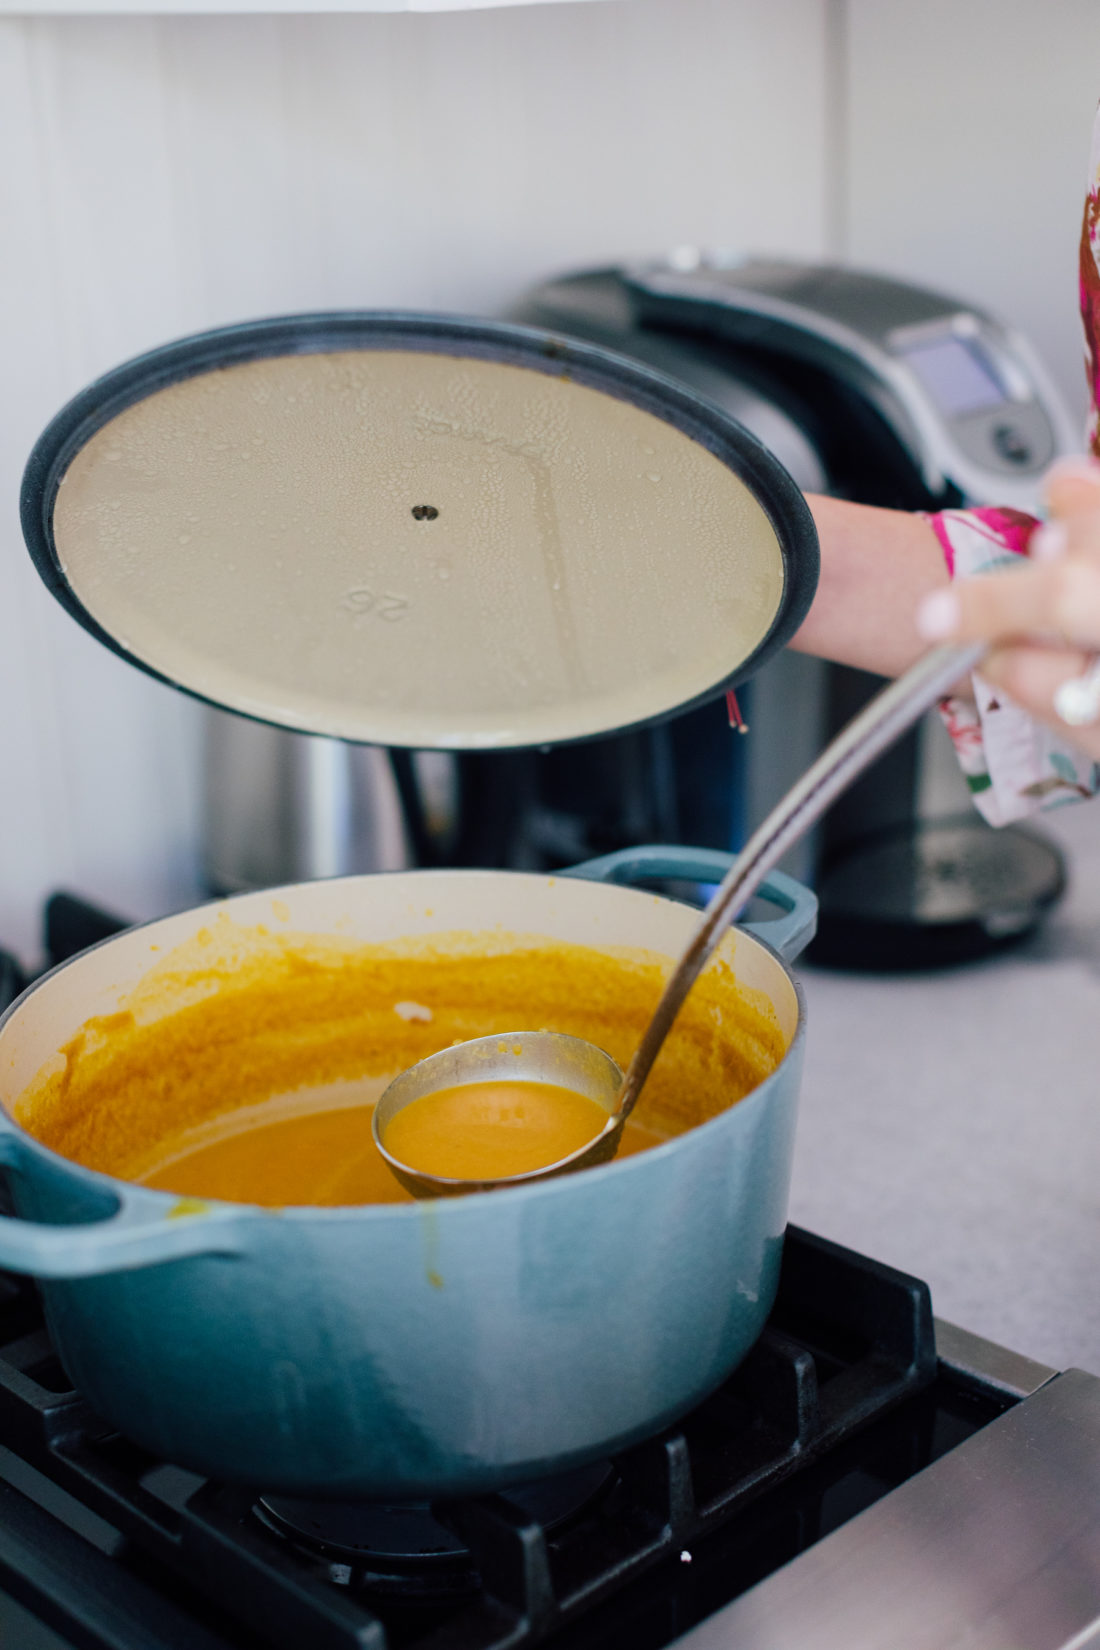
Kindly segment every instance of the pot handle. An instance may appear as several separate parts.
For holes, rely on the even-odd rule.
[[[0,1268],[42,1279],[74,1279],[142,1268],[202,1254],[233,1255],[243,1250],[243,1226],[252,1212],[180,1199],[172,1211],[151,1210],[136,1200],[116,1193],[119,1207],[106,1219],[58,1225],[32,1222],[16,1217],[0,1216]],[[27,1151],[18,1135],[0,1126],[0,1164],[17,1168],[26,1166]]]
[[[558,874],[566,876],[626,885],[659,880],[720,883],[736,857],[724,851],[648,844],[592,859]],[[772,870],[762,882],[757,893],[780,907],[783,914],[779,918],[737,924],[744,930],[765,942],[787,962],[794,960],[816,933],[818,902],[814,892],[784,873]]]

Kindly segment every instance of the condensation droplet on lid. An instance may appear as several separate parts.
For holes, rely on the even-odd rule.
[[[660,481],[661,477],[659,473],[648,473],[647,477],[651,482],[656,483]]]

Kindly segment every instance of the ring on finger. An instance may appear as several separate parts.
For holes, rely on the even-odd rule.
[[[1066,680],[1059,686],[1054,695],[1054,709],[1060,720],[1069,727],[1076,728],[1090,726],[1100,721],[1100,655],[1096,655],[1082,673]]]

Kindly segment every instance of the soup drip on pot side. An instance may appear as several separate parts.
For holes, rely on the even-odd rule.
[[[601,1046],[625,1067],[659,995],[669,960],[645,951],[595,948],[503,932],[446,934],[383,944],[242,926],[223,913],[184,945],[156,963],[110,1014],[93,1019],[40,1071],[14,1107],[18,1122],[46,1146],[95,1170],[190,1195],[273,1204],[405,1201],[377,1153],[368,1153],[371,1108],[393,1077],[428,1055],[469,1038],[510,1031],[519,1023],[568,1033]],[[659,1143],[727,1109],[767,1077],[785,1053],[786,1039],[764,994],[739,987],[730,963],[718,957],[699,979],[647,1084],[619,1154]],[[309,1172],[287,1174],[296,1157]]]

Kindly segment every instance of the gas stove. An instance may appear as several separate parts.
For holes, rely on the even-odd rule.
[[[133,1446],[90,1413],[54,1356],[32,1286],[0,1279],[0,1639],[24,1650],[299,1650],[510,1650],[539,1645],[569,1650],[623,1643],[642,1649],[844,1645],[1030,1647],[1085,1645],[1100,1628],[1100,1556],[1095,1489],[1100,1479],[1100,1381],[1075,1371],[1061,1376],[933,1320],[923,1284],[791,1228],[777,1305],[761,1341],[733,1377],[677,1427],[615,1459],[543,1484],[447,1505],[374,1507],[304,1504],[200,1479]]]
[[[1075,1370],[1060,1374],[934,1319],[928,1290],[921,1282],[792,1227],[787,1236],[779,1296],[763,1337],[731,1379],[675,1427],[617,1457],[542,1483],[451,1503],[382,1506],[305,1503],[200,1478],[133,1446],[87,1408],[55,1356],[33,1284],[0,1276],[0,1643],[22,1650],[532,1650],[592,1650],[605,1645],[698,1650],[937,1650],[1073,1650],[1100,1641],[1100,1380]],[[119,925],[64,898],[51,904],[48,933],[53,961]]]

